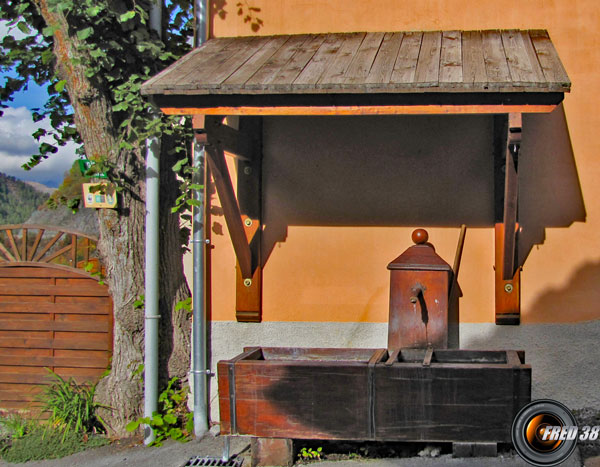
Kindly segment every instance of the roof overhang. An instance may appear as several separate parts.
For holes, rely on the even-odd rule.
[[[208,41],[144,84],[141,92],[149,96],[166,114],[253,115],[326,115],[549,112],[559,103],[570,89],[570,81],[546,31],[507,30],[503,31],[450,31],[332,34],[222,38]]]

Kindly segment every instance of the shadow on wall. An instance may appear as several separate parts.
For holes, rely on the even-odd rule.
[[[492,227],[494,223],[494,186],[493,117],[484,115],[449,115],[439,116],[265,117],[263,127],[263,265],[277,242],[285,241],[288,226],[424,226],[457,227],[464,223],[471,227]],[[534,245],[543,243],[545,227],[568,227],[572,222],[585,220],[585,210],[564,112],[561,106],[550,114],[525,115],[523,143],[519,164],[520,192],[519,219],[523,229],[519,244],[523,259]]]
[[[545,242],[545,227],[566,227],[577,221],[585,221],[586,213],[564,110],[562,105],[550,114],[535,114],[525,115],[523,121],[523,140],[521,154],[519,161],[519,219],[522,229],[519,235],[519,264],[523,264],[533,246]]]
[[[528,308],[526,318],[527,322],[540,323],[563,322],[581,322],[595,320],[600,316],[600,279],[600,261],[583,263],[570,278],[568,283],[560,288],[547,290],[536,299],[532,306]]]
[[[597,353],[591,350],[591,344],[597,341],[600,334],[600,320],[577,323],[545,324],[526,324],[519,326],[497,326],[492,323],[477,324],[473,323],[461,324],[461,349],[492,349],[525,350],[525,362],[532,366],[532,399],[550,398],[564,403],[571,408],[598,407],[600,403],[600,394],[597,389],[600,382],[600,368],[597,363]]]

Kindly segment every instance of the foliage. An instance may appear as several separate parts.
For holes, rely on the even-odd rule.
[[[24,223],[38,207],[44,203],[47,199],[48,195],[39,191],[27,184],[13,177],[0,173],[0,224],[17,224]]]
[[[308,447],[303,447],[298,454],[299,461],[314,461],[321,460],[322,452],[322,446],[315,449]]]
[[[32,423],[30,429],[21,436],[17,437],[13,436],[4,446],[0,446],[0,457],[7,462],[21,463],[36,460],[61,458],[89,448],[101,446],[109,443],[109,439],[96,435],[89,435],[84,433],[72,432],[66,434],[59,430],[55,429],[49,429],[39,424]]]
[[[132,432],[137,430],[142,423],[151,427],[155,434],[155,440],[149,445],[154,446],[161,446],[163,441],[170,438],[177,441],[184,442],[188,441],[193,428],[193,414],[187,410],[187,401],[188,389],[181,385],[179,378],[175,377],[168,382],[167,386],[161,393],[158,400],[159,406],[159,411],[153,413],[152,417],[142,417],[127,424],[127,430]]]
[[[32,422],[21,414],[19,413],[8,413],[0,418],[0,427],[2,428],[2,432],[6,433],[7,436],[13,439],[21,438],[30,430]]]
[[[81,172],[78,161],[74,161],[73,165],[65,176],[60,186],[50,196],[46,204],[50,209],[55,208],[59,205],[65,205],[74,211],[79,207],[81,200],[82,193],[81,190],[81,184],[87,181],[85,177]]]
[[[118,133],[118,146],[111,149],[109,154],[87,154],[89,159],[96,161],[96,170],[107,171],[112,181],[123,182],[118,167],[114,167],[114,157],[121,151],[128,151],[143,144],[146,139],[153,136],[172,135],[183,141],[190,136],[188,121],[164,116],[157,116],[148,102],[143,99],[139,92],[142,83],[189,50],[193,31],[193,3],[185,0],[173,0],[165,3],[165,17],[170,19],[163,31],[162,41],[149,26],[148,22],[151,0],[47,0],[48,7],[53,13],[66,16],[69,26],[69,34],[80,56],[71,60],[73,65],[84,66],[86,77],[96,89],[101,90],[110,97],[112,108],[111,118]],[[47,24],[39,10],[40,0],[22,0],[18,2],[1,2],[0,18],[8,21],[10,26],[26,34],[22,39],[7,34],[0,43],[0,70],[17,76],[7,79],[0,91],[0,101],[4,108],[15,92],[26,89],[30,80],[46,86],[50,97],[44,107],[33,112],[36,122],[49,116],[53,130],[38,129],[33,135],[39,141],[53,137],[53,144],[40,141],[39,150],[23,168],[30,169],[69,141],[83,143],[75,124],[68,77],[61,74],[54,53],[55,35],[61,32],[56,26]],[[173,153],[185,153],[188,145],[182,144],[173,148]],[[64,203],[66,199],[58,198],[57,202]]]
[[[50,385],[46,386],[40,398],[42,409],[50,413],[50,423],[66,435],[71,432],[80,433],[105,432],[104,420],[97,413],[98,409],[106,408],[94,401],[95,385],[77,384],[72,377],[65,381],[60,375],[48,370],[53,381]]]

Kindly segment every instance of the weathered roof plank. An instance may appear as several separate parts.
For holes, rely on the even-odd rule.
[[[442,33],[442,40],[440,62],[440,70],[439,83],[463,83],[462,44],[461,31],[447,31]]]
[[[482,43],[485,66],[488,83],[492,87],[497,85],[510,83],[511,78],[501,36],[499,31],[482,31]]]
[[[314,87],[321,77],[325,70],[329,65],[332,58],[338,51],[343,43],[338,34],[329,34],[309,63],[302,71],[293,84],[299,88],[305,88]]]
[[[436,31],[432,32],[424,32],[415,75],[416,85],[420,87],[434,87],[438,85],[439,80],[441,45],[441,32]]]
[[[488,82],[486,71],[483,49],[482,34],[478,31],[466,31],[462,33],[463,72],[463,82],[465,86],[469,86],[473,89],[486,86]]]
[[[349,67],[345,74],[344,84],[364,84],[364,83],[370,71],[384,36],[384,33],[374,33],[372,34],[367,34],[362,42]]]
[[[222,87],[235,87],[243,85],[247,81],[283,46],[290,36],[275,36],[249,59],[247,62],[228,78],[223,83]]]
[[[542,86],[546,83],[540,83],[540,76],[536,69],[535,65],[539,66],[536,58],[536,63],[532,63],[531,59],[520,31],[502,31],[502,39],[512,80],[515,85],[523,87],[532,86],[537,83]]]
[[[365,83],[375,85],[382,85],[387,84],[390,82],[392,74],[401,43],[402,43],[403,33],[399,32],[393,33],[386,33],[374,61],[368,76],[365,81]]]
[[[291,88],[292,84],[323,43],[326,37],[325,35],[316,35],[307,43],[305,43],[302,49],[297,51],[294,55],[279,72],[271,82],[271,84],[281,90],[287,90]]]
[[[569,79],[565,70],[559,58],[558,54],[551,41],[546,31],[538,31],[534,30],[530,32],[530,37],[545,78],[550,83],[556,83],[566,85],[569,83]]]
[[[340,88],[340,84],[345,80],[345,74],[360,46],[366,34],[364,33],[354,33],[350,34],[345,34],[343,43],[336,54],[330,65],[325,71],[318,84],[318,87],[323,88]]]
[[[262,36],[212,39],[142,85],[142,93],[149,95],[251,95],[279,94],[302,95],[333,94],[478,93],[511,93],[526,92],[561,93],[570,91],[569,78],[546,31],[501,30],[497,31],[432,31],[311,34],[282,36]]]
[[[397,57],[391,79],[392,83],[401,85],[408,84],[412,84],[415,80],[416,69],[420,51],[423,34],[422,32],[411,32],[405,34]]]
[[[266,89],[269,84],[293,56],[297,51],[302,49],[303,44],[310,41],[310,37],[303,35],[295,35],[290,37],[274,55],[241,87],[248,89]]]

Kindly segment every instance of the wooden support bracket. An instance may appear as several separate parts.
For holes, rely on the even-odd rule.
[[[503,248],[504,254],[502,272],[502,276],[504,280],[509,280],[513,277],[516,270],[516,240],[517,232],[515,228],[517,220],[518,196],[518,180],[517,176],[518,158],[521,141],[521,114],[509,114],[508,131],[506,144],[505,171],[504,206],[503,212],[504,236],[504,244]]]
[[[504,261],[505,227],[503,223],[497,223],[495,226],[495,320],[496,324],[511,325],[516,325],[520,324],[520,267],[518,267],[513,276],[507,280],[503,278],[502,270]]]
[[[262,117],[240,117],[239,122],[239,130],[234,130],[239,135],[252,135],[244,144],[251,142],[247,152],[252,155],[251,159],[237,159],[237,191],[239,204],[252,257],[253,275],[250,282],[244,280],[239,267],[236,276],[236,317],[239,322],[260,322],[262,318],[262,260],[261,253],[262,231],[262,144]]]
[[[495,118],[495,139],[494,143],[495,165],[495,190],[496,204],[495,216],[496,220],[495,233],[495,299],[496,307],[495,318],[496,324],[520,324],[520,272],[521,266],[517,260],[517,237],[519,229],[517,221],[518,207],[518,159],[521,141],[522,125],[522,117],[520,113],[510,113],[508,119],[504,116]]]
[[[260,157],[259,150],[260,146],[253,136],[249,134],[233,128],[225,124],[217,123],[209,129],[208,136],[208,140],[209,144],[219,146],[238,159],[246,161],[252,161]]]
[[[244,322],[260,322],[262,318],[262,290],[261,235],[262,231],[261,210],[262,203],[261,194],[262,148],[261,144],[262,128],[262,117],[246,117],[232,122],[240,127],[237,129],[223,123],[224,116],[194,116],[194,128],[204,130],[203,141],[206,145],[208,167],[212,173],[236,256],[236,320]],[[232,182],[225,157],[225,151],[234,155],[237,160],[237,197]]]
[[[243,279],[249,279],[253,276],[252,263],[252,255],[249,247],[243,222],[227,166],[224,154],[223,149],[217,146],[207,145],[206,150],[209,165],[222,206],[226,222],[230,235]]]

